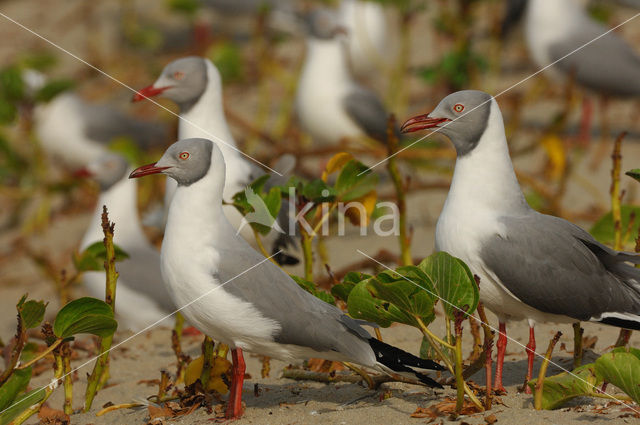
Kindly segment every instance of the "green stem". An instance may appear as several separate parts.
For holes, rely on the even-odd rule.
[[[462,344],[462,332],[461,319],[460,323],[456,323],[455,359],[455,374],[457,394],[456,403],[456,413],[460,414],[464,406],[464,396],[465,392],[464,390],[465,382],[462,373],[463,373]]]
[[[399,216],[398,223],[399,241],[401,253],[402,265],[412,265],[413,263],[410,248],[410,237],[407,231],[407,211],[405,191],[406,189],[401,175],[396,162],[396,153],[398,149],[398,140],[395,131],[395,119],[392,114],[389,119],[387,130],[388,153],[387,168],[393,182],[396,193],[396,198]]]
[[[583,328],[581,328],[580,322],[573,323],[574,337],[574,344],[573,367],[574,369],[578,368],[582,363],[583,351],[582,341],[583,335]]]
[[[300,232],[301,234],[302,247],[304,263],[304,276],[307,281],[313,282],[313,263],[312,240],[312,236],[307,233],[301,226]]]
[[[534,407],[537,411],[542,409],[543,393],[543,388],[544,380],[549,363],[555,346],[562,334],[559,330],[555,335],[550,342],[548,347],[543,361],[541,365],[537,381],[535,385],[534,400]]]
[[[105,236],[104,241],[106,252],[105,268],[106,276],[105,302],[115,311],[116,287],[118,276],[115,266],[115,249],[113,241],[114,233],[114,223],[109,223],[107,208],[103,205],[102,223],[103,232]],[[104,338],[99,338],[100,353],[93,370],[88,379],[85,395],[85,401],[84,412],[89,411],[97,392],[106,382],[109,376],[109,353],[113,339],[113,334]]]
[[[32,365],[38,361],[45,357],[49,354],[62,343],[63,339],[57,339],[54,343],[45,350],[32,359],[26,363],[19,366],[17,369],[24,369]]]
[[[261,253],[273,263],[279,266],[277,262],[275,260],[272,255],[269,255],[265,248],[263,244],[260,236],[258,232],[252,227],[252,232],[253,232],[256,243]]]
[[[30,417],[38,412],[42,406],[53,392],[58,385],[52,385],[50,384],[43,389],[45,394],[41,401],[33,405],[24,411],[13,420],[12,425],[20,425],[30,418]],[[61,356],[57,352],[54,356],[54,378],[56,381],[62,378],[63,374],[63,361]]]
[[[207,391],[208,386],[211,374],[211,369],[213,364],[214,346],[214,342],[209,336],[205,336],[204,340],[202,344],[203,364],[200,380],[202,384],[204,390]]]
[[[73,414],[73,409],[72,405],[73,395],[72,371],[70,362],[71,358],[71,350],[68,342],[65,342],[61,348],[64,382],[64,403],[63,407],[64,413],[69,415]]]

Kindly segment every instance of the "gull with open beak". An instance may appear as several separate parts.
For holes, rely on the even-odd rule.
[[[572,323],[578,321],[593,321],[629,329],[640,329],[640,271],[632,265],[640,263],[640,255],[612,250],[598,242],[587,232],[566,220],[534,211],[527,203],[518,183],[509,154],[501,111],[495,99],[482,91],[467,90],[454,93],[443,99],[432,113],[411,118],[401,127],[404,133],[430,129],[445,135],[452,141],[457,153],[454,175],[445,204],[437,222],[435,246],[437,251],[445,251],[467,263],[473,273],[480,277],[480,296],[483,303],[499,317],[499,329],[496,388],[503,390],[502,372],[506,343],[506,321],[527,319],[530,327],[530,337],[527,345],[528,363],[527,379],[531,378],[535,351],[534,324],[540,322]]]

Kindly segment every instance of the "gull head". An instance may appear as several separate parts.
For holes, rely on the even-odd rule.
[[[458,156],[463,156],[471,151],[476,147],[488,124],[493,98],[485,92],[473,90],[466,90],[453,93],[444,98],[431,113],[416,116],[406,121],[401,128],[402,133],[409,133],[422,130],[431,129],[447,136],[455,146]]]
[[[176,180],[179,186],[188,186],[198,181],[206,176],[211,166],[212,156],[212,151],[214,148],[214,143],[208,139],[196,138],[187,139],[181,140],[171,145],[157,162],[139,167],[130,174],[128,178],[137,178],[153,174],[164,174]]]
[[[111,153],[105,153],[104,155],[88,164],[74,173],[75,177],[84,177],[91,178],[98,182],[102,191],[107,190],[123,178],[126,174],[129,165],[127,160],[123,157],[117,154]]]
[[[162,95],[162,97],[169,99],[180,105],[190,104],[196,101],[206,89],[208,81],[208,77],[206,59],[195,56],[191,56],[176,60],[166,65],[158,79],[151,85],[140,90],[134,94],[132,101],[136,102],[147,98]]]
[[[348,30],[339,24],[338,17],[335,12],[324,8],[316,8],[305,15],[304,20],[310,36],[313,38],[323,40],[330,40],[339,35],[345,35]]]

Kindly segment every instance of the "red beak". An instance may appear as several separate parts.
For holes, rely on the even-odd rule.
[[[451,121],[447,118],[434,118],[429,116],[429,114],[422,114],[409,119],[402,125],[401,130],[402,133],[409,133],[426,129],[437,128],[441,123]]]
[[[157,174],[171,167],[156,167],[156,163],[149,164],[139,167],[130,173],[129,178],[137,178],[153,174]]]
[[[157,88],[151,85],[137,91],[132,98],[132,102],[140,101],[146,98],[154,97],[160,94],[171,87],[171,86]]]

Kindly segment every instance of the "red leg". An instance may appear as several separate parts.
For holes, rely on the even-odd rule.
[[[243,382],[246,369],[242,351],[239,347],[232,349],[232,360],[233,364],[232,371],[232,382],[229,399],[227,405],[225,416],[226,419],[237,419],[241,417],[242,413],[242,394]]]
[[[506,331],[506,324],[503,322],[499,322],[499,335],[498,340],[496,344],[497,350],[497,354],[495,386],[494,385],[495,391],[505,391],[502,381],[502,377],[504,358],[505,353],[507,344]]]
[[[526,347],[526,350],[528,358],[528,366],[526,378],[527,384],[532,377],[533,371],[533,366],[534,362],[536,345],[535,340],[535,334],[534,327],[530,325],[530,330],[529,341]],[[525,384],[525,393],[531,394],[531,390],[529,386]]]

